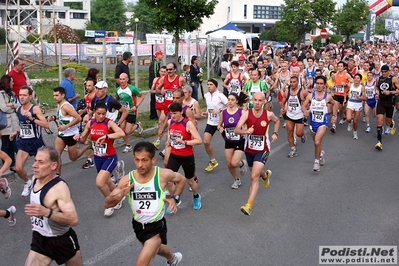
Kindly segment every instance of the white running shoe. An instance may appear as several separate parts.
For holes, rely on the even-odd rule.
[[[119,181],[125,174],[124,165],[124,161],[122,160],[120,160],[117,162],[117,166],[115,168],[115,173],[117,181]]]
[[[174,256],[172,262],[168,262],[167,260],[166,264],[168,266],[177,266],[178,264],[182,259],[182,254],[180,252],[176,252],[175,254],[174,252]]]
[[[320,156],[319,164],[322,166],[325,164],[325,154],[324,150],[322,150]]]
[[[25,183],[23,191],[21,194],[22,198],[23,197],[29,196],[30,193],[32,188],[32,184],[28,185],[28,183]]]
[[[231,187],[232,189],[236,189],[241,186],[241,180],[240,179],[236,179],[233,183]]]
[[[126,196],[124,196],[118,204],[113,207],[114,210],[118,210],[121,209],[123,201],[125,200]]]
[[[366,119],[365,116],[363,116],[362,121],[364,123],[366,123]]]
[[[358,135],[357,131],[353,131],[353,139],[357,140],[358,139]]]
[[[317,171],[316,172],[320,171],[320,166],[319,162],[314,162],[313,171]]]
[[[118,183],[118,181],[114,175],[113,174],[110,178],[113,183],[116,184]]]
[[[244,159],[242,160],[243,164],[240,168],[240,170],[239,168],[241,176],[243,176],[247,173],[248,169],[248,165],[246,160]],[[241,183],[240,184],[241,186]]]
[[[370,126],[367,126],[365,133],[366,131],[366,133],[370,133],[371,129]]]
[[[353,123],[352,120],[349,124],[348,122],[347,131],[349,131],[349,132],[353,130]]]
[[[11,206],[6,210],[10,212],[10,216],[7,218],[9,225],[10,226],[14,226],[16,224],[16,220],[15,216],[16,210],[15,206]]]
[[[127,153],[132,152],[133,149],[132,149],[131,145],[127,146],[129,145],[126,145],[123,151],[123,153]]]
[[[0,178],[0,185],[1,187],[0,192],[4,195],[5,199],[6,199],[10,198],[11,194],[11,188],[9,187],[7,179],[3,177],[4,178]]]
[[[140,136],[141,134],[142,136],[144,129],[143,131],[142,123],[141,122],[137,122],[137,130]]]
[[[287,157],[292,158],[297,156],[298,154],[297,155],[297,150],[295,149],[291,149],[288,155],[287,156]]]
[[[343,125],[345,122],[345,120],[344,119],[340,119],[339,124],[339,125]]]
[[[107,208],[106,210],[105,208],[104,215],[104,216],[108,217],[112,215],[114,211],[114,208]]]

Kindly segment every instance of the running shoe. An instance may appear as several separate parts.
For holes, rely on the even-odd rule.
[[[292,158],[297,156],[298,154],[297,155],[297,150],[295,149],[291,149],[288,155],[287,156],[287,157]]]
[[[132,147],[130,146],[132,145],[126,145],[123,151],[123,153],[128,153],[133,151]]]
[[[392,124],[390,130],[390,134],[393,135],[395,134],[396,130],[395,126],[395,122],[396,121],[392,120]]]
[[[246,160],[244,159],[242,160],[243,164],[244,165],[240,166],[239,172],[240,171],[241,176],[243,176],[247,173],[248,169],[248,165]],[[240,184],[241,186],[241,183]]]
[[[389,135],[390,133],[390,127],[386,126],[385,129],[384,135],[385,133],[385,135]]]
[[[241,212],[244,213],[244,214],[249,216],[251,213],[252,207],[251,205],[247,203],[248,204],[246,204],[240,208]]]
[[[284,128],[286,128],[286,122],[284,122],[283,127]]]
[[[120,160],[117,162],[117,166],[115,168],[115,173],[117,181],[119,181],[125,174],[124,165],[124,161],[122,160]]]
[[[340,119],[339,124],[339,125],[343,125],[345,122],[345,120],[344,119]]]
[[[371,129],[370,126],[367,126],[365,133],[366,131],[366,133],[370,133]]]
[[[294,141],[294,146],[298,145],[297,144],[297,140],[295,136]]]
[[[142,125],[141,121],[140,123],[139,121],[137,124],[137,130],[140,136],[141,135],[142,135],[144,131]]]
[[[241,180],[240,179],[236,179],[233,183],[231,187],[232,189],[236,189],[241,186]]]
[[[182,259],[182,254],[180,252],[176,252],[175,254],[174,252],[173,260],[170,262],[167,261],[166,264],[168,266],[174,266],[178,265],[178,264]]]
[[[29,195],[31,191],[32,187],[31,183],[29,186],[28,183],[25,183],[23,191],[21,194],[22,197],[25,197]]]
[[[194,210],[198,210],[201,209],[202,206],[201,201],[201,196],[198,192],[198,198],[193,198],[193,206]]]
[[[366,123],[366,119],[365,116],[363,116],[362,121],[364,123]]]
[[[4,195],[5,199],[9,199],[11,195],[11,188],[9,187],[7,179],[3,177],[4,178],[0,178],[0,185],[1,187],[0,192]]]
[[[86,161],[82,166],[83,169],[88,169],[94,167],[94,162],[90,160],[86,160]]]
[[[126,197],[125,195],[117,205],[113,207],[114,210],[118,210],[121,209],[123,201],[124,201]]]
[[[16,210],[15,206],[11,206],[6,210],[10,212],[10,216],[7,218],[9,225],[10,226],[14,226],[16,224],[16,220],[15,216]]]
[[[118,181],[114,175],[110,175],[112,176],[110,178],[113,183],[116,184],[118,183]]]
[[[114,210],[114,208],[107,208],[106,210],[105,208],[104,215],[104,216],[109,217],[113,214]]]
[[[336,133],[336,127],[334,124],[330,129],[330,130],[332,133]]]
[[[158,150],[159,150],[160,146],[160,140],[157,140],[153,142],[154,147]]]
[[[357,131],[353,131],[353,139],[357,140],[358,139],[358,135]]]
[[[218,164],[217,160],[213,160],[215,161],[210,161],[205,169],[205,171],[210,172],[215,169],[218,165]]]
[[[316,172],[320,171],[320,166],[319,162],[314,162],[313,171],[317,171]]]
[[[193,177],[195,178],[195,181],[198,185],[199,180],[198,177]],[[192,191],[192,189],[189,185],[189,191]],[[180,199],[180,201],[181,201],[181,200]],[[179,202],[179,204],[180,204],[180,203]]]
[[[353,122],[351,121],[352,122],[348,123],[347,127],[347,131],[349,131],[349,132],[353,130]]]
[[[383,146],[381,142],[379,140],[375,146],[376,149],[380,151],[382,150]]]
[[[266,170],[266,173],[265,171],[263,175],[262,173],[263,176],[261,176],[262,180],[262,185],[265,189],[266,188],[269,186],[270,182],[270,177],[272,173],[272,171],[270,170]],[[265,179],[264,177],[264,175],[266,175]]]
[[[163,151],[159,152],[159,154],[163,159],[165,156],[165,148]]]
[[[325,164],[325,154],[324,150],[322,150],[320,156],[319,164],[322,166]]]
[[[301,138],[301,142],[304,143],[306,142],[306,135],[304,134]]]

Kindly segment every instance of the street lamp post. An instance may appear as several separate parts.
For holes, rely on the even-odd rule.
[[[135,87],[138,88],[138,33],[137,31],[139,19],[137,18],[134,19],[135,23],[135,58],[134,62],[135,72]]]

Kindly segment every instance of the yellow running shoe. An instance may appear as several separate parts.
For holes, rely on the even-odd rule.
[[[152,143],[157,150],[159,150],[160,146],[160,142],[161,141],[157,140]]]
[[[252,207],[251,205],[247,203],[248,204],[246,204],[240,208],[241,212],[244,213],[244,214],[249,216],[251,212],[252,208]]]
[[[205,171],[209,172],[213,170],[218,166],[218,163],[215,159],[214,161],[210,161],[205,169]]]
[[[382,144],[379,140],[375,146],[376,149],[380,151],[382,150]]]
[[[393,135],[394,135],[396,131],[395,123],[396,122],[392,120],[392,125],[390,129],[390,134]]]
[[[263,173],[261,177],[262,177],[262,184],[264,188],[267,188],[269,185],[270,184],[270,180],[269,179],[272,173],[272,171],[271,170],[267,170],[267,171]],[[264,177],[266,174],[266,178]]]

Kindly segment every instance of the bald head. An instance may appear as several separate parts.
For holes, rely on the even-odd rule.
[[[256,92],[255,94],[254,92],[253,98],[255,98],[261,100],[265,100],[265,94],[262,92]]]
[[[123,87],[125,87],[128,82],[128,75],[125,73],[121,73],[119,77],[120,86]]]
[[[300,72],[300,68],[297,66],[293,67],[291,69],[291,75],[294,76],[299,77]]]
[[[123,78],[128,79],[128,75],[125,73],[121,73],[119,77],[120,79]]]

